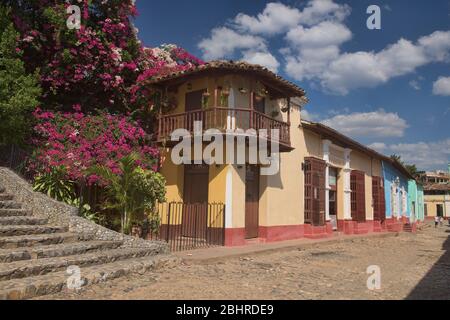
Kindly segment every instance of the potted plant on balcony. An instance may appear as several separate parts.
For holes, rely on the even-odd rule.
[[[228,88],[223,88],[225,89],[221,90],[220,99],[220,103],[222,107],[226,107],[227,106],[228,98],[230,94],[230,89]]]
[[[206,91],[202,94],[202,107],[205,109],[209,107],[210,92]]]
[[[279,115],[280,114],[279,111],[275,110],[274,109],[271,113],[271,117],[273,118],[277,118]]]

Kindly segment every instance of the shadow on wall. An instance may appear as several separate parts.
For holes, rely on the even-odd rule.
[[[446,232],[448,236],[443,245],[444,254],[441,257],[433,266],[423,279],[418,284],[411,292],[406,299],[411,300],[450,300],[450,226],[446,226]]]

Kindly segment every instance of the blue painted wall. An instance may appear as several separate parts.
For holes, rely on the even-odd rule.
[[[397,199],[399,206],[399,214],[401,215],[403,211],[403,204],[401,192],[402,188],[405,192],[406,200],[406,216],[409,217],[410,215],[410,209],[408,203],[408,178],[404,176],[395,168],[388,162],[382,161],[385,194],[386,212],[386,218],[390,218],[393,217],[393,213],[391,191],[391,186],[394,185],[398,177],[399,184],[397,187]]]

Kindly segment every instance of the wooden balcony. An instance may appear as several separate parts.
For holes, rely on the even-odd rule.
[[[280,147],[280,151],[288,151],[292,150],[290,142],[290,124],[285,122],[274,119],[267,115],[252,109],[242,108],[210,107],[210,108],[174,114],[164,115],[160,116],[158,120],[158,142],[165,142],[170,146],[171,135],[174,130],[179,129],[186,129],[192,134],[194,130],[194,122],[201,121],[203,132],[209,129],[217,129],[226,134],[228,130],[233,130],[240,129],[244,130],[253,129],[257,130],[266,129],[270,141],[270,130],[275,129],[279,129],[279,137],[278,142]]]

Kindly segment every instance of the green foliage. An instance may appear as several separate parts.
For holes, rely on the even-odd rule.
[[[80,199],[76,194],[75,190],[76,184],[74,181],[68,180],[66,171],[64,167],[54,167],[49,172],[36,176],[34,182],[33,187],[34,191],[41,192],[58,201],[61,201],[67,204],[80,209],[80,216],[88,220],[101,225],[104,225],[104,216],[96,212],[93,212],[88,204],[81,206]]]
[[[44,193],[55,200],[64,202],[69,204],[74,205],[77,198],[75,191],[75,182],[73,181],[67,180],[67,176],[66,171],[63,167],[54,167],[48,172],[36,176],[34,181],[33,188],[35,191]]]
[[[0,6],[0,120],[0,145],[17,144],[22,144],[30,126],[28,120],[29,118],[28,113],[37,106],[41,90],[38,83],[38,70],[33,74],[27,74],[23,63],[20,59],[22,52],[17,50],[19,34],[14,28],[10,20],[10,10],[4,7]]]
[[[97,212],[92,211],[91,208],[88,204],[84,204],[81,208],[80,216],[92,222],[100,225],[104,225],[105,223],[105,218],[104,216]],[[73,205],[79,207],[79,197],[76,202],[78,202],[77,203]]]
[[[418,174],[418,170],[416,165],[414,164],[407,164],[402,160],[400,155],[399,155],[394,154],[389,157],[393,160],[396,161],[405,167],[405,168],[413,177],[417,175]]]
[[[131,223],[137,214],[147,212],[153,212],[155,207],[156,202],[165,200],[165,181],[162,175],[153,171],[143,169],[135,164],[139,159],[139,154],[132,153],[118,161],[121,174],[114,173],[110,168],[103,166],[96,166],[87,171],[91,174],[97,174],[106,184],[106,190],[109,198],[105,205],[105,209],[113,209],[119,211],[121,215],[121,233],[130,233]]]

